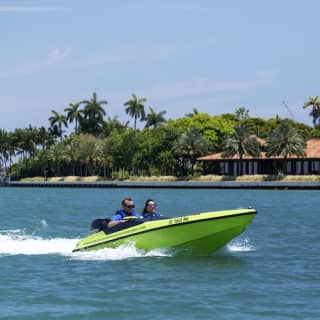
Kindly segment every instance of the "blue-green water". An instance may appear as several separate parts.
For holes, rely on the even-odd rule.
[[[212,190],[144,189],[48,189],[0,188],[0,271],[0,319],[252,319],[320,319],[320,261],[319,254],[320,232],[319,191]],[[168,216],[177,216],[196,212],[254,206],[259,212],[246,232],[214,255],[202,257],[182,257],[165,250],[157,250],[147,253],[137,251],[133,246],[116,249],[108,249],[90,253],[71,253],[76,241],[87,233],[89,223],[96,217],[111,216],[124,196],[132,196],[139,210],[146,198],[150,197],[157,200],[159,212]]]

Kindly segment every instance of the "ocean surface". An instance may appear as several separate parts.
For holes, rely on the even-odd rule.
[[[320,319],[320,200],[319,191],[183,189],[108,189],[0,188],[0,319],[205,319]],[[258,214],[245,232],[218,252],[208,256],[178,256],[166,249],[147,252],[138,251],[133,244],[115,249],[107,249],[89,253],[71,253],[79,238],[87,234],[90,222],[97,217],[110,217],[120,206],[120,200],[126,196],[134,197],[137,211],[142,210],[143,202],[148,198],[156,199],[161,214],[171,217],[200,212],[252,206],[258,210]]]

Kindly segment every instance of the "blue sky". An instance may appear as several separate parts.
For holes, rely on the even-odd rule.
[[[158,1],[130,0],[96,0],[32,1],[0,0],[0,37],[1,41],[0,78],[0,127],[9,130],[26,127],[30,124],[38,126],[49,126],[48,120],[52,109],[61,112],[72,102],[90,98],[95,91],[99,100],[108,100],[107,115],[112,117],[118,115],[123,120],[131,119],[124,113],[124,104],[134,92],[138,97],[147,97],[146,110],[151,106],[156,107],[157,111],[167,110],[167,118],[176,118],[191,112],[193,108],[213,115],[229,112],[243,106],[249,109],[250,115],[269,119],[277,114],[283,117],[293,117],[298,121],[311,125],[311,118],[302,106],[309,96],[320,94],[319,77],[320,66],[319,59],[320,1],[300,0],[265,1],[243,0],[210,1],[166,0]],[[283,105],[284,100],[289,107],[291,112]]]

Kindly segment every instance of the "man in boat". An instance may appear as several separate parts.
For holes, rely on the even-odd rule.
[[[122,209],[118,210],[114,216],[108,224],[108,228],[112,228],[120,223],[125,222],[129,219],[132,218],[140,218],[140,217],[134,210],[135,204],[134,206],[134,201],[130,198],[126,198],[121,201]]]

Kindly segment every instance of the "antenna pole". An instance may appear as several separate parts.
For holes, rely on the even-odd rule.
[[[285,101],[282,101],[282,103],[285,107],[293,119],[294,120],[296,121],[296,119],[293,113]]]

